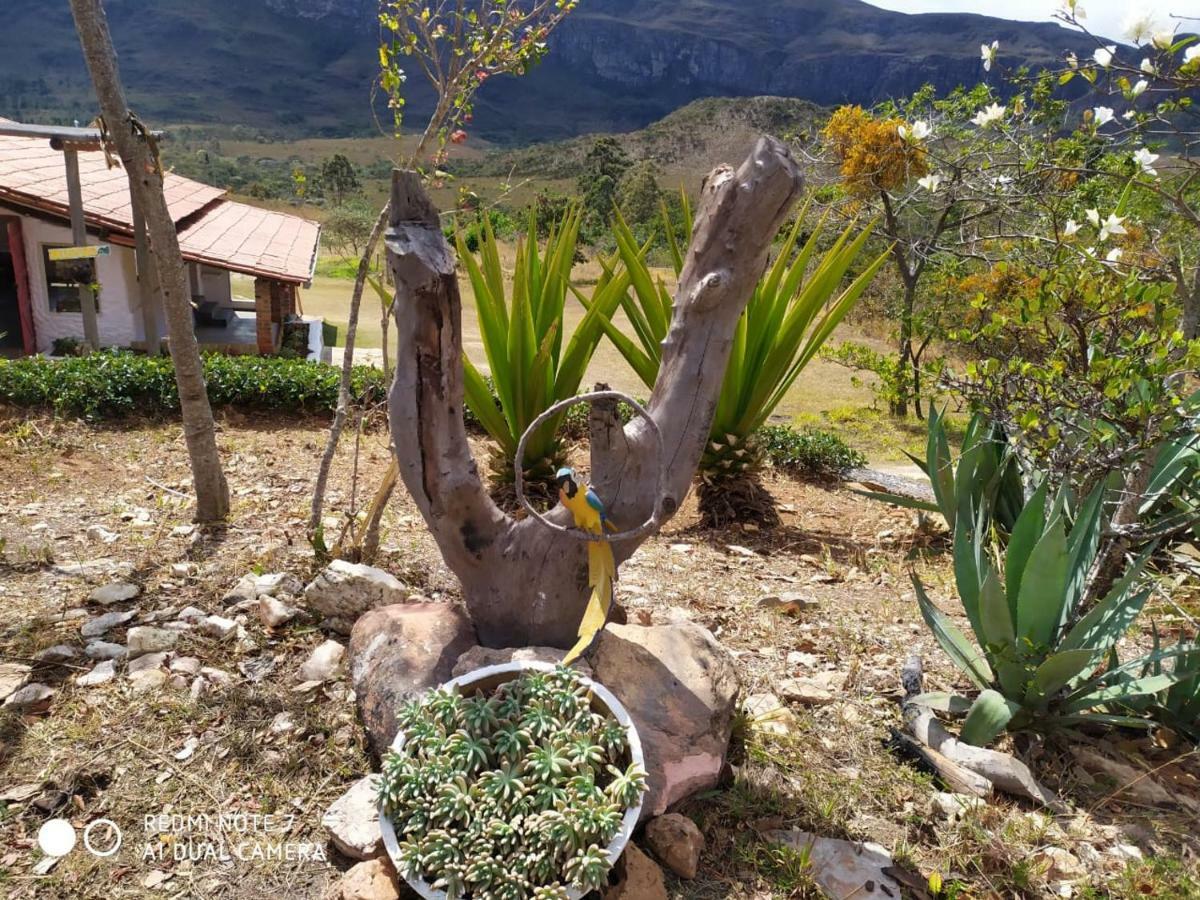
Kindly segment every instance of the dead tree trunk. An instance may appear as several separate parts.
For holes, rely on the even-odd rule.
[[[481,641],[490,646],[571,645],[587,599],[585,544],[549,531],[532,519],[516,521],[495,507],[481,481],[468,443],[462,415],[461,307],[453,253],[442,235],[437,212],[413,172],[395,172],[386,245],[396,291],[396,369],[389,401],[391,431],[401,476],[439,546],[446,563],[457,574]],[[666,514],[672,515],[688,492],[708,434],[738,320],[765,265],[771,242],[801,191],[803,180],[787,149],[773,138],[763,138],[740,169],[718,168],[706,182],[676,300],[673,324],[664,343],[662,366],[648,408],[666,445]],[[593,419],[592,481],[619,527],[632,528],[649,518],[655,502],[656,459],[646,425],[637,419],[623,428]],[[614,546],[618,562],[631,556],[640,540]],[[564,510],[558,509],[554,521],[563,522]]]
[[[109,135],[118,152],[129,181],[132,202],[145,218],[151,250],[164,307],[170,348],[180,400],[184,433],[196,492],[196,520],[203,522],[224,520],[229,512],[229,491],[222,469],[215,437],[215,428],[194,331],[189,282],[181,255],[176,227],[165,200],[161,165],[148,132],[128,108],[105,15],[100,0],[71,0],[71,7],[82,48]]]

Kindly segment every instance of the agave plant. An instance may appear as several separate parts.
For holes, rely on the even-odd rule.
[[[385,756],[379,788],[379,805],[397,833],[396,864],[406,878],[419,878],[453,898],[565,899],[572,887],[586,893],[605,884],[611,863],[607,851],[628,809],[636,807],[647,788],[647,773],[630,759],[627,730],[612,718],[593,712],[590,692],[574,671],[560,667],[552,672],[530,671],[486,694],[465,697],[453,689],[439,689],[400,707],[396,719],[405,737],[403,748]],[[527,730],[530,719],[536,719],[538,739]]]
[[[753,436],[767,422],[803,370],[873,280],[888,256],[882,253],[843,289],[842,283],[872,234],[872,225],[855,234],[855,226],[851,225],[821,254],[822,221],[805,237],[807,203],[780,246],[777,258],[760,280],[737,326],[709,438],[698,469],[700,512],[711,525],[751,519],[770,524],[778,520],[772,504],[757,478],[764,457]],[[620,332],[607,312],[601,316],[603,330],[647,386],[653,387],[661,361],[661,347],[672,318],[672,298],[661,278],[656,280],[645,260],[649,244],[640,246],[627,224],[618,215],[612,227],[620,261],[634,291],[620,297],[621,307],[632,324],[634,339]],[[674,236],[675,230],[664,207],[663,215],[668,244],[677,277],[683,269],[683,256]],[[685,199],[684,215],[691,219]],[[580,298],[590,310],[597,307]]]
[[[925,459],[905,453],[929,478],[935,499],[933,503],[893,493],[866,491],[855,491],[865,496],[899,506],[942,514],[952,534],[956,532],[956,524],[961,517],[970,530],[978,513],[985,514],[985,525],[994,526],[1001,541],[1006,540],[1024,508],[1026,486],[1016,457],[1002,427],[991,424],[978,413],[969,420],[957,460],[951,454],[945,413],[932,408],[928,416]]]
[[[916,701],[947,712],[967,712],[960,739],[983,746],[1006,730],[1044,730],[1092,721],[1110,724],[1145,725],[1144,718],[1111,710],[1134,698],[1157,694],[1178,681],[1174,673],[1142,674],[1148,666],[1179,655],[1177,651],[1157,651],[1126,664],[1108,665],[1116,644],[1139,615],[1151,590],[1141,582],[1149,551],[1128,567],[1107,594],[1087,611],[1082,606],[1088,587],[1088,576],[1099,550],[1105,489],[1102,484],[1085,500],[1069,528],[1069,508],[1065,492],[1048,508],[1045,485],[1032,496],[1013,525],[1002,564],[991,556],[992,541],[979,513],[969,533],[961,516],[956,524],[954,567],[959,596],[977,642],[973,643],[932,603],[919,579],[913,578],[922,615],[942,647],[980,692],[975,701],[945,693],[925,694]]]
[[[1126,673],[1122,678],[1129,680],[1169,674],[1175,682],[1158,694],[1135,697],[1127,700],[1122,704],[1114,704],[1114,711],[1120,713],[1129,712],[1149,715],[1156,721],[1184,735],[1194,742],[1200,743],[1200,643],[1180,644],[1175,648],[1176,655],[1165,662],[1159,658],[1160,639],[1156,627],[1154,633],[1154,651],[1147,662],[1140,670]],[[1113,667],[1119,667],[1119,662],[1114,655]]]
[[[459,257],[473,287],[482,343],[495,394],[477,366],[464,355],[465,403],[497,446],[491,469],[499,481],[511,481],[513,461],[522,435],[535,419],[553,404],[576,395],[602,333],[600,317],[612,314],[628,286],[627,274],[604,275],[594,287],[589,310],[568,340],[564,334],[564,309],[576,252],[582,213],[576,208],[551,230],[543,251],[538,249],[538,222],[531,215],[525,237],[518,242],[510,292],[506,294],[506,279],[494,233],[486,218],[478,258],[468,250],[461,232],[456,237]],[[531,481],[549,482],[565,458],[557,433],[566,413],[560,413],[531,436],[522,463]]]

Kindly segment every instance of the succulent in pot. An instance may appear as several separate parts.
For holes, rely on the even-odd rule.
[[[427,898],[496,900],[575,900],[602,886],[637,823],[647,779],[636,728],[612,693],[571,669],[530,661],[478,669],[401,706],[397,716],[399,732],[383,763],[379,800],[383,838],[398,871],[418,893]]]

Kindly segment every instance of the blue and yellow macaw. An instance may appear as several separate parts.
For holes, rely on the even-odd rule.
[[[579,640],[563,659],[563,665],[568,665],[589,648],[596,636],[606,623],[612,603],[615,562],[610,543],[601,541],[588,542],[588,583],[592,590],[586,610],[579,626]],[[573,469],[564,467],[558,470],[556,477],[560,502],[572,513],[576,527],[591,534],[602,534],[605,528],[617,530],[607,517],[603,503],[589,486],[585,492],[576,480]]]

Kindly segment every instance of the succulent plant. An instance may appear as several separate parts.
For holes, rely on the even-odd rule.
[[[404,747],[385,756],[378,802],[397,833],[397,866],[406,877],[420,878],[454,898],[477,900],[565,900],[573,887],[585,892],[603,886],[612,863],[605,849],[618,832],[626,810],[637,805],[646,787],[646,773],[631,761],[626,727],[593,709],[591,693],[574,671],[561,667],[551,671],[529,670],[491,692],[463,696],[455,689],[439,689],[399,707],[396,720],[405,736]]]

